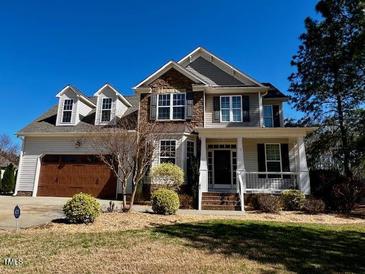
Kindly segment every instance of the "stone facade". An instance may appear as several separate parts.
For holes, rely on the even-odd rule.
[[[155,93],[165,92],[170,89],[175,89],[187,92],[193,92],[193,115],[191,120],[181,121],[164,121],[162,122],[150,120],[150,94],[140,94],[140,109],[139,118],[140,122],[153,123],[157,131],[165,133],[174,133],[193,132],[195,127],[203,127],[204,123],[204,94],[200,91],[192,91],[192,86],[193,82],[188,78],[175,70],[171,69],[160,77],[152,82],[149,86],[152,88],[152,92]]]

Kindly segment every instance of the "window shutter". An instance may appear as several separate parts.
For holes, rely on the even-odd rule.
[[[220,97],[218,96],[214,96],[213,99],[213,123],[219,123],[220,121]]]
[[[157,94],[151,94],[150,99],[150,120],[156,120],[157,108]]]
[[[193,94],[192,92],[188,92],[186,95],[186,120],[191,120],[193,116]]]
[[[272,106],[273,108],[273,115],[274,127],[280,127],[280,116],[279,105],[274,105]]]
[[[72,107],[71,120],[71,124],[75,124],[76,120],[77,111],[76,108],[77,106],[76,101],[74,98],[72,102]]]
[[[258,167],[258,171],[261,172],[266,172],[265,154],[265,145],[263,144],[257,144],[257,151]],[[266,178],[266,175],[263,175],[261,174],[257,177],[262,178]]]
[[[249,108],[250,108],[249,103],[249,96],[242,96],[242,104],[243,118],[243,122],[248,122],[250,121]]]
[[[281,144],[281,152],[282,170],[284,172],[290,172],[289,154],[288,144]],[[283,178],[290,179],[290,175],[284,175]]]

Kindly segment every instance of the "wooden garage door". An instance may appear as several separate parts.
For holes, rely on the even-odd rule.
[[[116,179],[112,171],[102,162],[97,157],[90,155],[47,155],[42,158],[37,196],[42,196],[70,197],[79,192],[88,193],[95,197],[109,199],[114,199],[116,191]]]

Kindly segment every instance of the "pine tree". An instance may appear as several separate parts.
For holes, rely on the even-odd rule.
[[[335,155],[341,163],[343,173],[348,176],[352,176],[351,167],[351,152],[349,143],[351,138],[351,133],[349,129],[352,114],[363,106],[365,99],[365,17],[364,1],[360,0],[320,0],[316,6],[316,10],[321,14],[323,20],[317,21],[307,17],[305,21],[306,32],[301,35],[300,39],[302,43],[299,47],[297,54],[293,56],[291,64],[296,67],[296,71],[289,77],[291,84],[290,89],[292,101],[296,109],[305,113],[305,119],[322,125],[321,134],[323,134],[321,148],[333,148],[334,144],[337,149]]]
[[[14,192],[15,184],[15,168],[13,164],[9,164],[6,168],[2,179],[1,190],[2,193],[10,193]]]

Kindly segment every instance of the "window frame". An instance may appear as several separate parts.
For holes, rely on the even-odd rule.
[[[68,98],[63,100],[62,112],[62,116],[61,123],[64,124],[72,124],[72,114],[74,107],[74,99],[70,98]],[[65,112],[70,113],[70,121],[64,121],[65,113],[67,113]],[[67,109],[65,109],[66,105],[66,102],[71,102],[70,107],[72,108],[70,109],[65,110]]]
[[[264,144],[265,150],[265,164],[266,172],[270,173],[271,172],[283,172],[282,169],[282,163],[281,148],[281,144],[279,143],[266,143]],[[267,145],[277,145],[279,149],[279,160],[268,160],[267,157]],[[269,162],[279,162],[280,168],[280,170],[278,171],[268,171],[268,167],[267,163]],[[272,174],[279,177],[272,177],[275,178],[281,178],[284,176],[281,174],[282,175]]]
[[[269,105],[263,105],[263,115],[264,127],[271,128],[275,127],[274,126],[274,120],[273,105],[271,104],[267,104]],[[271,126],[267,126],[265,123],[265,118],[269,118],[270,117],[266,117],[265,114],[265,107],[270,107],[271,111]]]
[[[242,95],[224,95],[220,96],[220,122],[223,123],[241,123],[243,120],[242,98]],[[233,97],[239,97],[240,99],[240,109],[239,107],[240,115],[240,120],[238,121],[234,121],[234,119],[233,110],[237,110],[239,108],[233,108]],[[222,112],[223,108],[225,110],[229,109],[229,121],[223,121],[223,116]],[[222,98],[226,98],[228,97],[229,99],[229,108],[224,108],[222,106]]]
[[[186,92],[173,92],[171,93],[163,93],[157,94],[156,114],[156,120],[159,121],[185,121],[186,119]],[[178,119],[173,118],[173,113],[174,107],[179,107],[179,108],[183,107],[184,109],[184,117],[182,118],[176,118]],[[182,105],[174,105],[174,95],[178,95],[176,94],[183,95],[184,95],[184,104]],[[160,96],[165,96],[168,95],[170,101],[168,106],[160,106],[159,103]],[[169,108],[169,118],[159,118],[160,111],[158,110],[161,108]]]
[[[161,158],[164,159],[171,159],[173,158],[174,160],[174,164],[176,164],[176,160],[177,156],[176,158],[177,146],[177,140],[175,139],[160,139],[159,142],[158,160],[159,165],[160,164],[163,163],[167,163],[165,162],[161,162]],[[161,156],[161,142],[163,142],[164,141],[168,141],[172,142],[171,141],[175,142],[175,146],[174,147],[175,151],[175,155],[174,157],[166,156]]]
[[[111,121],[112,119],[112,109],[113,99],[110,97],[105,97],[103,98],[102,99],[101,103],[100,122],[103,123],[107,123]],[[109,111],[110,115],[109,113],[109,120],[103,120],[103,112],[105,111]],[[110,108],[104,108],[104,100],[110,100]]]

